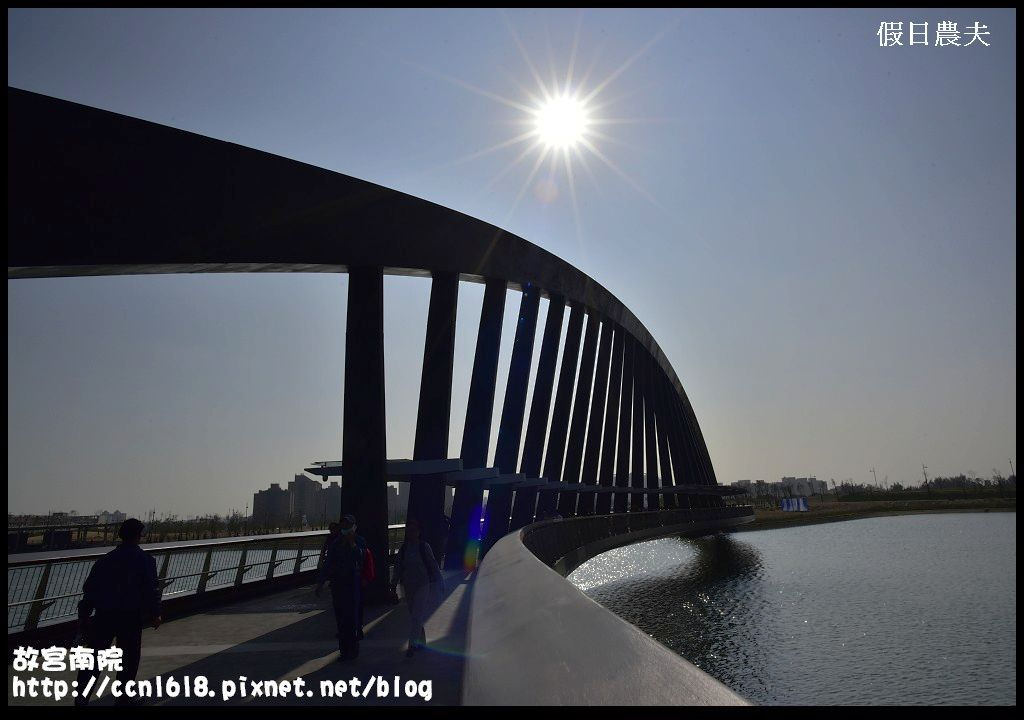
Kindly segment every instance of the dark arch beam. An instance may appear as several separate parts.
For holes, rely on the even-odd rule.
[[[644,399],[645,466],[647,490],[657,489],[666,485],[665,481],[659,473],[658,451],[656,435],[654,404],[654,392],[652,387],[649,357],[645,354],[643,360],[641,376]],[[661,495],[647,495],[648,509],[660,509],[660,502],[666,498]]]
[[[532,282],[547,296],[554,292],[624,327],[658,361],[680,393],[681,384],[657,343],[639,320],[602,285],[548,251],[492,225],[428,201],[352,177],[249,148],[95,108],[8,87],[8,278],[191,272],[342,272],[353,266],[377,266],[396,274],[425,275],[438,271],[458,274],[462,280],[482,282],[487,278],[502,278],[517,290]]]
[[[584,312],[614,328],[613,356],[624,347],[625,366],[613,357],[611,371],[617,403],[608,392],[598,481],[606,483],[605,451],[618,452],[615,484],[629,486],[629,476],[653,461],[652,431],[662,432],[657,406],[652,406],[651,376],[663,376],[669,396],[663,413],[672,468],[678,477],[677,453],[693,483],[715,485],[715,475],[700,427],[676,373],[647,329],[614,295],[583,272],[541,248],[489,224],[425,200],[321,168],[203,136],[9,87],[8,92],[8,278],[127,274],[221,272],[350,272],[350,348],[360,336],[358,359],[346,360],[346,421],[352,406],[366,412],[367,429],[383,423],[383,379],[376,383],[377,357],[383,357],[383,338],[375,336],[382,274],[403,274],[444,278],[449,290],[460,281],[487,282],[462,454],[467,468],[486,464],[497,357],[500,314],[506,288],[528,290],[570,305],[571,371],[566,393],[571,404],[581,328],[577,326]],[[345,497],[368,518],[359,521],[378,523],[378,493],[383,497],[383,437],[367,444],[368,429],[358,430],[346,422],[345,461],[349,474],[373,476],[374,490],[350,489]],[[544,469],[550,480],[561,480],[569,411],[560,387],[551,423],[554,452]],[[457,507],[471,527],[483,488],[467,482]],[[428,423],[418,423],[416,455],[433,454],[442,442]],[[576,476],[586,416],[573,419],[569,471]],[[437,391],[444,392],[445,352],[425,357],[424,376],[442,377]],[[616,511],[628,508],[627,494],[615,496]],[[468,534],[454,532],[451,539],[465,546]],[[620,422],[609,431],[607,419],[617,414]],[[546,426],[547,408],[534,407]],[[594,371],[588,359],[586,385]],[[526,451],[532,451],[528,428]]]
[[[540,478],[546,434],[548,427],[559,343],[565,308],[564,299],[554,294],[549,300],[530,411],[520,470],[527,479]],[[510,529],[515,530],[533,522],[537,498],[537,489],[532,487],[516,490]]]
[[[613,487],[614,483],[618,419],[623,362],[624,340],[623,330],[616,327],[614,331],[612,357],[610,366],[601,455],[599,465],[599,484],[603,487]],[[595,500],[595,514],[608,514],[612,507],[612,493],[599,493]]]
[[[642,384],[644,359],[641,351],[634,345],[632,370],[633,374],[632,435],[630,483],[631,487],[637,490],[643,490],[645,486],[644,412],[644,401]],[[645,507],[646,495],[641,492],[631,494],[629,506],[630,511],[643,511]]]
[[[601,323],[601,332],[587,433],[584,461],[581,482],[586,485],[597,485],[602,434],[602,425],[608,388],[609,363],[612,344],[612,326],[606,321]],[[577,514],[583,515],[595,513],[595,493],[583,493],[580,497],[577,507]]]
[[[342,459],[345,475],[342,485],[342,512],[355,515],[369,550],[374,553],[378,566],[386,568],[387,551],[386,434],[384,369],[383,308],[383,275],[379,267],[350,268],[347,308]],[[387,597],[387,573],[378,573],[368,591],[368,597],[378,601]]]
[[[569,427],[572,400],[575,388],[576,370],[579,354],[584,312],[582,307],[576,305],[571,308],[559,373],[558,385],[552,414],[542,477],[550,483],[557,483],[561,481]],[[558,497],[558,491],[549,491],[541,487],[538,498],[536,516],[541,517],[556,510]]]
[[[518,462],[529,377],[540,299],[536,287],[528,285],[523,291],[514,340],[509,372],[495,451],[495,465],[502,474],[514,474]],[[513,490],[507,486],[495,486],[489,490],[486,512],[487,520],[485,524],[487,531],[482,548],[484,553],[499,539],[509,531],[509,519],[512,508]]]
[[[620,394],[617,451],[616,457],[614,486],[626,489],[630,484],[630,463],[631,447],[631,427],[634,373],[634,345],[631,338],[624,336],[622,376]],[[625,492],[615,492],[613,506],[615,512],[627,512],[630,508],[630,496]]]
[[[505,298],[507,290],[504,280],[493,279],[486,283],[479,325],[460,457],[465,468],[484,468],[487,462]],[[474,480],[458,484],[453,500],[452,523],[445,559],[446,568],[453,569],[475,566],[477,551],[481,541],[480,526],[483,510],[484,480]]]
[[[666,408],[666,386],[658,369],[651,359],[649,361],[651,372],[651,384],[654,392],[657,435],[658,450],[662,487],[670,487],[681,482],[676,475],[676,470],[672,463],[669,447],[669,420]],[[678,496],[674,494],[666,494],[663,499],[667,508],[675,508],[679,506]]]
[[[581,355],[569,436],[564,467],[561,480],[565,482],[579,484],[582,467],[586,428],[591,394],[599,325],[598,319],[592,315],[588,318]],[[557,507],[561,517],[571,517],[575,515],[579,492],[575,490],[566,490],[559,495]]]
[[[447,459],[448,451],[459,278],[456,274],[439,272],[433,277],[428,311],[414,447],[413,460],[432,460]],[[440,557],[445,551],[445,532],[441,519],[444,503],[444,488],[441,476],[425,476],[412,483],[408,503],[408,515],[420,518],[423,524],[423,536],[431,545],[436,556]]]

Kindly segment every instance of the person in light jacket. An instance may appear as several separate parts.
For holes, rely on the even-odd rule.
[[[410,627],[409,640],[406,656],[410,657],[426,644],[424,624],[440,603],[444,593],[444,584],[442,575],[430,544],[421,538],[421,524],[417,518],[409,518],[406,523],[404,541],[397,555],[395,585],[401,584],[404,598],[410,614]]]

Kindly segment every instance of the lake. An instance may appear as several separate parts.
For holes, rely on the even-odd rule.
[[[750,700],[768,705],[849,704],[1016,704],[1016,512],[926,514],[869,518],[796,527],[734,533],[693,540],[666,538],[605,552],[576,569],[569,577],[586,594]]]

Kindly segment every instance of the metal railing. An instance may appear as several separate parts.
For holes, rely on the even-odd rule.
[[[320,533],[305,533],[297,537],[253,538],[143,549],[155,558],[163,599],[203,594],[212,591],[232,588],[280,577],[314,571],[319,565],[327,531]],[[59,623],[76,616],[83,585],[94,563],[109,550],[94,553],[53,557],[38,560],[28,559],[8,563],[8,633],[34,630],[42,625]],[[388,526],[389,564],[404,535],[404,524]]]

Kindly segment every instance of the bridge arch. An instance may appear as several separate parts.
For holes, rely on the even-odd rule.
[[[413,462],[446,460],[451,403],[454,330],[460,281],[485,284],[460,460],[462,471],[424,472],[413,483],[411,504],[423,512],[439,511],[444,483],[455,485],[455,505],[446,547],[447,564],[454,566],[540,516],[557,513],[564,517],[722,506],[722,496],[700,427],[680,380],[657,342],[636,316],[608,290],[579,269],[518,236],[448,208],[368,182],[242,146],[10,87],[8,91],[8,279],[121,274],[230,272],[348,272],[343,458],[343,507],[355,512],[371,548],[386,548],[387,471],[383,323],[383,275],[396,274],[430,277],[431,286]],[[487,469],[503,307],[508,289],[522,292],[492,471]],[[540,354],[531,407],[525,407],[531,360],[538,340]],[[544,329],[537,328],[539,298],[550,301]],[[483,535],[477,537],[484,489],[488,495]],[[426,537],[440,542],[440,525],[430,521]],[[567,324],[561,364],[556,362],[563,321]]]

